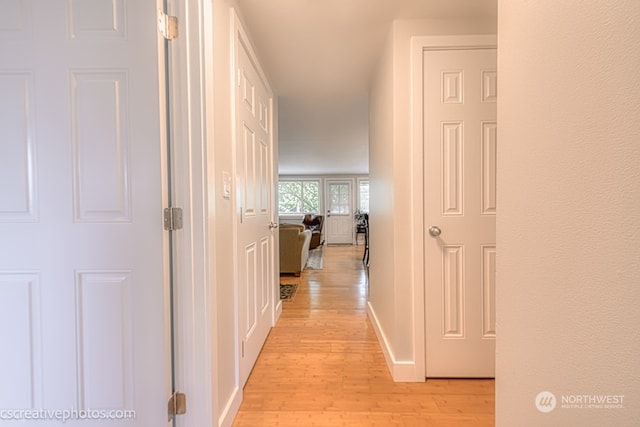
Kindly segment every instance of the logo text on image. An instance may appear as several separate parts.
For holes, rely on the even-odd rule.
[[[557,404],[557,400],[554,394],[548,391],[542,391],[536,396],[535,401],[536,408],[541,412],[545,413],[549,413],[555,409]]]
[[[543,413],[548,413],[554,411],[560,404],[559,408],[565,410],[569,409],[574,410],[586,410],[601,409],[605,410],[620,409],[624,408],[625,395],[621,394],[563,394],[559,400],[551,391],[543,391],[538,393],[535,399],[535,405],[538,410]]]

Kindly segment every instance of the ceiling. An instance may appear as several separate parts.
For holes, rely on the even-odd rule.
[[[289,175],[342,174],[368,174],[368,89],[383,44],[393,19],[451,19],[456,18],[479,19],[496,18],[496,0],[237,0],[241,15],[254,44],[261,63],[278,98],[279,118],[279,173]]]

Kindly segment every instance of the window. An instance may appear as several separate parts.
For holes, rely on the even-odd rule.
[[[320,180],[284,180],[279,182],[279,214],[295,214],[320,213]]]
[[[329,193],[328,210],[331,214],[342,215],[349,215],[350,213],[352,203],[351,200],[351,190],[352,184],[349,182],[330,182],[328,185]]]
[[[369,213],[369,180],[363,179],[358,181],[358,208],[360,212],[365,213]]]

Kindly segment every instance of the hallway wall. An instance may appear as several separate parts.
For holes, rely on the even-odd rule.
[[[238,338],[238,283],[236,257],[237,228],[234,222],[234,216],[239,214],[234,203],[236,187],[234,160],[234,107],[232,103],[232,95],[236,89],[236,73],[232,71],[232,51],[240,25],[250,41],[251,37],[250,31],[246,26],[236,0],[209,0],[213,7],[213,78],[211,104],[207,106],[213,125],[213,137],[207,141],[207,159],[209,170],[207,186],[209,195],[207,211],[209,246],[216,249],[210,251],[209,263],[211,273],[210,282],[215,284],[215,292],[211,299],[213,316],[212,326],[213,381],[213,409],[217,417],[216,425],[225,426],[231,425],[243,398],[239,375],[240,345]],[[278,114],[277,105],[273,105],[273,114],[274,161],[277,165]],[[224,175],[231,177],[231,197],[224,197]],[[278,254],[278,242],[276,238],[273,252]]]
[[[213,28],[214,72],[213,138],[208,143],[209,164],[214,166],[208,178],[209,198],[208,214],[210,246],[216,248],[211,253],[210,261],[212,276],[211,281],[216,284],[215,293],[214,324],[216,339],[212,353],[218,357],[213,361],[214,371],[214,398],[218,416],[217,425],[230,425],[241,402],[242,391],[239,387],[238,372],[237,312],[236,307],[236,273],[233,254],[235,230],[232,225],[235,212],[232,199],[223,199],[223,171],[232,174],[233,168],[233,139],[231,97],[234,83],[231,77],[231,68],[232,22],[231,9],[236,6],[235,0],[211,0],[213,4]]]
[[[370,314],[379,331],[385,338],[382,343],[392,375],[399,381],[424,381],[423,359],[423,354],[414,341],[416,330],[423,329],[423,325],[415,325],[414,300],[414,235],[424,230],[413,230],[414,218],[414,204],[423,202],[412,197],[412,187],[414,178],[411,131],[411,87],[410,42],[412,36],[476,34],[495,34],[497,24],[492,21],[468,20],[410,20],[406,21],[394,21],[378,67],[375,81],[370,94],[370,208],[372,220],[370,226]]]
[[[640,417],[640,309],[640,54],[640,2],[611,0],[598,2],[501,0],[499,6],[498,184],[500,205],[497,220],[497,316],[496,426],[636,426]],[[611,396],[609,402],[623,405],[615,408],[562,408],[564,398],[575,404],[583,396]],[[535,408],[536,396],[545,390],[554,394],[557,407],[546,414]]]

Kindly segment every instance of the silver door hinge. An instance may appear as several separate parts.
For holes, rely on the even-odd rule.
[[[183,228],[183,213],[182,208],[176,207],[164,208],[163,215],[164,229],[169,231],[180,230]]]
[[[160,32],[166,40],[171,40],[175,39],[178,35],[178,20],[176,16],[172,16],[167,14],[162,10],[158,10],[158,27]]]
[[[174,392],[169,399],[168,404],[168,421],[170,422],[174,419],[176,415],[182,415],[186,413],[186,396],[184,393]]]

